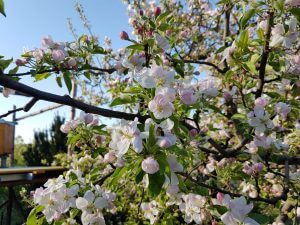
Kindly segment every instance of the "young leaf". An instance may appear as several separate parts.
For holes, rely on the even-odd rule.
[[[128,46],[125,48],[138,51],[144,51],[144,46],[139,44],[136,44]]]
[[[3,16],[7,17],[6,16],[4,8],[4,1],[2,0],[0,0],[0,12]]]
[[[113,107],[114,106],[126,104],[133,103],[135,102],[135,99],[129,96],[128,96],[121,98],[119,97],[114,99],[110,105],[110,107]]]
[[[4,59],[0,59],[0,69],[4,71],[10,64],[13,60],[13,58],[9,59],[6,60]]]
[[[255,9],[251,9],[245,13],[242,17],[240,21],[240,28],[243,29],[244,29],[248,21],[255,15],[256,11]]]
[[[163,185],[165,181],[165,179],[164,174],[161,174],[158,172],[154,174],[149,174],[149,186],[148,186],[150,194],[153,196],[158,196],[161,191]]]
[[[62,84],[61,77],[56,77],[56,81],[59,87],[62,87]]]
[[[63,74],[64,81],[66,85],[69,92],[70,93],[72,89],[72,82],[70,77],[71,73],[69,71],[65,71]]]
[[[39,81],[47,78],[52,74],[49,73],[39,73],[35,75],[35,81]]]

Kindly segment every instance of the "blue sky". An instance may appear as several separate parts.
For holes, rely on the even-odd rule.
[[[0,42],[0,54],[9,57],[18,58],[22,53],[24,47],[31,49],[41,46],[41,40],[44,36],[51,35],[55,41],[72,41],[72,36],[67,25],[67,18],[71,18],[78,34],[88,33],[83,27],[74,6],[76,2],[75,0],[29,0],[25,1],[15,0],[4,0],[7,17],[0,16],[0,25],[1,29]],[[126,6],[122,4],[121,0],[86,0],[80,1],[92,26],[93,33],[98,36],[101,42],[105,36],[112,38],[113,48],[119,48],[125,46],[126,42],[119,40],[119,33],[123,30],[129,30]],[[69,117],[69,107],[63,107],[58,110],[54,110],[43,114],[20,121],[16,128],[16,135],[21,135],[27,143],[33,138],[33,129],[43,129],[49,126],[52,121],[54,114],[58,113],[63,116]],[[48,79],[34,84],[31,78],[23,78],[21,82],[42,90],[59,94],[67,94],[66,88],[59,88],[53,79]],[[5,113],[15,105],[18,107],[25,105],[29,100],[28,98],[16,96],[5,98],[0,95],[0,114]],[[53,104],[53,103],[39,101],[29,112],[33,112]],[[18,112],[17,117],[24,115],[26,114],[22,112]],[[12,117],[7,117],[8,121]]]

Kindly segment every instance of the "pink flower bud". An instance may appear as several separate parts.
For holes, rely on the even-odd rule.
[[[67,63],[68,67],[72,67],[71,68],[76,66],[77,62],[76,63],[76,59],[72,58],[70,58]]]
[[[125,163],[123,159],[122,158],[118,158],[115,164],[114,165],[119,168],[124,167]]]
[[[264,107],[268,104],[268,100],[264,99],[266,98],[260,97],[255,100],[255,105],[258,106]]]
[[[117,159],[115,153],[112,151],[110,151],[104,155],[104,162],[108,163],[112,163]]]
[[[153,32],[151,31],[147,31],[146,34],[148,37],[152,37],[153,36]]]
[[[197,129],[191,129],[189,132],[190,137],[194,138],[195,137],[199,134],[198,133]]]
[[[68,133],[71,129],[71,123],[69,122],[64,123],[66,124],[61,125],[60,130],[64,133]]]
[[[128,40],[129,38],[128,33],[124,31],[123,30],[120,34],[120,39],[123,40]]]
[[[142,10],[139,11],[140,16],[143,16],[144,15],[144,11]]]
[[[252,175],[253,171],[253,168],[247,164],[245,164],[243,170],[243,172],[249,175]]]
[[[141,27],[137,29],[137,33],[140,34],[144,33],[143,32],[143,27],[142,29]]]
[[[256,163],[251,167],[253,167],[253,171],[258,174],[259,173],[260,173],[263,168],[263,164],[261,163]]]
[[[93,118],[93,121],[89,124],[95,126],[99,124],[99,120],[97,118]]]
[[[154,11],[155,17],[156,17],[161,14],[161,8],[160,7],[156,7]]]
[[[26,60],[21,59],[17,59],[15,62],[17,66],[22,66],[26,64],[27,63]]]
[[[222,202],[224,198],[224,194],[219,192],[218,191],[216,198],[217,196],[217,200],[221,202]]]
[[[52,55],[53,60],[57,63],[58,63],[64,60],[65,59],[65,55],[63,51],[61,50],[53,50]]]
[[[167,29],[169,30],[166,30],[166,35],[169,36],[171,35],[173,31],[171,29]]]
[[[217,225],[218,224],[214,219],[211,224],[212,225]]]
[[[106,136],[101,135],[97,135],[95,138],[96,142],[97,145],[101,145],[103,142],[103,140],[104,142],[106,138],[104,137]]]
[[[85,124],[89,124],[93,122],[93,115],[89,113],[88,113],[84,115],[84,120]]]
[[[42,39],[42,46],[46,48],[51,47],[54,45],[54,42],[51,36],[48,36]]]
[[[224,92],[223,94],[223,98],[224,98],[226,102],[230,102],[232,99],[232,97],[230,93],[228,92]]]
[[[147,157],[149,158],[144,159],[141,166],[142,166],[143,171],[149,174],[153,174],[159,171],[159,165],[157,161],[152,157]]]

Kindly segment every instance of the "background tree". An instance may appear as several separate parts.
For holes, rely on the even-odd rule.
[[[60,131],[60,127],[66,120],[58,115],[56,115],[51,125],[49,130],[46,129],[41,131],[35,131],[34,136],[33,143],[28,145],[26,150],[23,154],[25,162],[28,166],[32,166],[51,165],[54,159],[54,156],[59,153],[66,153],[66,149],[67,149],[66,145],[67,139],[66,135]]]

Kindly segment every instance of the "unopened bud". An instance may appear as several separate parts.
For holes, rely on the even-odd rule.
[[[161,14],[161,8],[160,7],[156,7],[154,13],[156,17]]]
[[[128,40],[129,38],[128,33],[124,31],[123,30],[120,34],[120,39],[123,40]]]

